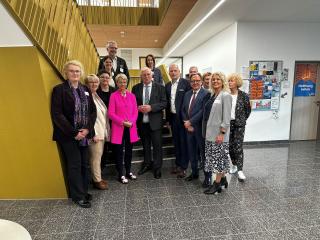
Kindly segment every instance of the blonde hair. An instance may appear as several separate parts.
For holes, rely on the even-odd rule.
[[[82,77],[84,74],[84,68],[81,62],[77,60],[69,60],[71,61],[66,62],[63,67],[64,78],[65,77],[66,79],[67,74],[67,70],[69,66],[70,65],[74,65],[79,67],[80,69],[80,76]]]
[[[237,87],[240,88],[243,84],[243,80],[240,74],[236,73],[230,73],[232,74],[228,75],[227,80],[228,81],[231,79],[235,80],[237,84]]]
[[[91,80],[95,80],[99,83],[100,83],[99,78],[94,74],[89,74],[89,75],[85,77],[84,81],[87,86],[89,82]]]
[[[211,76],[211,80],[215,75],[217,76],[221,79],[222,83],[222,90],[227,91],[228,91],[228,85],[226,81],[226,77],[224,73],[220,72],[213,72]],[[213,85],[211,83],[211,89],[214,94],[214,92]]]
[[[128,79],[126,75],[122,73],[121,73],[117,75],[115,79],[116,81],[117,84],[122,78],[122,80],[126,80],[127,83],[128,81]]]

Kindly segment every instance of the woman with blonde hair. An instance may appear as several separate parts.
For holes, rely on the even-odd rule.
[[[99,78],[94,74],[89,74],[85,79],[86,84],[89,88],[91,92],[97,111],[97,116],[94,127],[95,133],[93,137],[89,146],[90,159],[91,169],[93,181],[93,186],[98,189],[102,190],[106,190],[108,188],[107,181],[103,180],[101,176],[101,158],[103,153],[105,142],[110,140],[110,131],[109,120],[107,116],[107,107],[97,93],[97,90],[99,86]]]
[[[211,83],[212,97],[206,104],[204,110],[204,125],[203,123],[205,142],[205,159],[204,170],[208,173],[212,172],[216,173],[216,177],[215,181],[208,189],[203,192],[206,194],[213,194],[217,192],[221,192],[221,188],[223,185],[227,189],[228,183],[225,175],[229,170],[229,161],[228,157],[229,153],[229,145],[230,119],[232,103],[232,99],[227,90],[227,86],[225,76],[222,72],[216,72],[212,74]]]
[[[243,81],[240,74],[235,73],[228,75],[228,83],[230,90],[232,98],[231,120],[230,125],[230,131],[229,148],[230,156],[232,163],[230,173],[238,173],[238,181],[243,182],[246,178],[243,172],[243,144],[245,129],[246,122],[251,113],[251,109],[249,97],[247,94],[239,89],[242,85]]]
[[[51,113],[53,125],[53,140],[57,141],[66,162],[66,171],[70,197],[79,207],[87,208],[91,207],[90,201],[92,197],[88,192],[88,140],[92,138],[95,134],[94,129],[94,124],[96,120],[96,108],[89,90],[86,86],[81,84],[80,80],[83,75],[83,66],[79,61],[73,60],[65,63],[63,70],[65,75],[66,81],[54,87],[51,100]]]

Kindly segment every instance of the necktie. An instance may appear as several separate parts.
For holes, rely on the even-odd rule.
[[[150,96],[149,89],[149,85],[145,85],[145,93],[144,104],[149,104]]]
[[[192,97],[188,112],[189,117],[190,119],[191,112],[195,103],[195,97],[196,99],[195,95],[196,97],[196,93],[194,90]]]

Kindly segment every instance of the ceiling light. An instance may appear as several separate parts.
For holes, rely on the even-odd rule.
[[[157,66],[162,64],[170,54],[180,46],[195,30],[209,17],[227,0],[220,0],[203,18],[189,31],[188,31],[182,39],[170,49],[162,59],[158,62]]]

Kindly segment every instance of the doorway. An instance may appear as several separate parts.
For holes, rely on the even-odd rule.
[[[291,121],[291,127],[290,140],[318,140],[320,136],[319,112],[320,104],[320,62],[295,62],[295,72],[293,90],[293,99]]]

